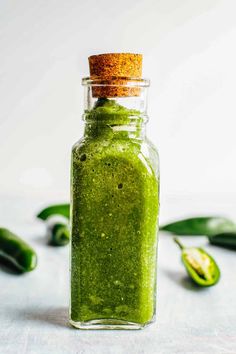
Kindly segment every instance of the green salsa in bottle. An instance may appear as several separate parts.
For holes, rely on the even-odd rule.
[[[83,80],[86,104],[84,114],[85,128],[84,137],[72,148],[71,195],[71,292],[70,323],[77,328],[109,328],[140,329],[155,320],[157,244],[159,198],[159,167],[157,151],[146,137],[145,126],[148,119],[146,112],[146,97],[149,81],[134,76],[136,66],[140,65],[141,55],[133,54],[106,54],[90,57],[90,65],[91,77]],[[99,75],[93,73],[99,69]]]

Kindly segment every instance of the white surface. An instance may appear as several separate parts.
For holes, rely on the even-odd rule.
[[[0,188],[8,193],[23,195],[58,195],[65,198],[68,194],[69,186],[70,147],[82,134],[81,116],[83,103],[83,91],[80,83],[81,77],[88,74],[87,56],[96,53],[118,51],[131,51],[144,53],[144,75],[150,78],[152,83],[149,100],[149,136],[159,148],[161,160],[162,195],[170,194],[212,193],[230,194],[235,191],[236,170],[235,165],[236,143],[235,135],[236,125],[235,85],[236,81],[236,20],[236,0],[121,0],[117,1],[101,0],[56,0],[0,0],[0,159],[1,165]]]
[[[105,0],[70,1],[58,0],[0,0],[0,196],[0,225],[6,226],[28,239],[36,249],[39,256],[39,267],[29,275],[17,276],[0,269],[0,354],[173,354],[236,354],[236,290],[235,275],[236,257],[234,252],[212,247],[206,247],[216,258],[222,270],[222,281],[214,288],[201,290],[193,289],[185,277],[185,271],[179,260],[180,254],[169,236],[161,234],[159,252],[158,304],[157,323],[144,331],[132,332],[82,332],[71,329],[67,324],[68,290],[68,248],[53,248],[46,245],[43,239],[44,227],[32,217],[43,203],[68,200],[69,188],[70,148],[82,134],[81,116],[83,101],[83,93],[80,83],[81,77],[88,74],[87,57],[92,54],[116,51],[140,52],[144,54],[144,75],[152,81],[149,100],[149,136],[159,148],[161,160],[162,220],[196,213],[205,214],[216,213],[230,215],[236,218],[235,198],[227,199],[235,193],[236,170],[235,165],[236,141],[235,137],[236,29],[236,2],[231,0],[121,0],[116,2]],[[188,239],[189,244],[204,245],[206,239]]]
[[[56,248],[46,245],[43,237],[44,227],[32,217],[43,203],[30,199],[21,200],[13,198],[0,198],[0,224],[8,227],[28,239],[38,253],[39,261],[38,268],[30,274],[18,275],[7,273],[0,268],[0,282],[1,286],[0,297],[0,321],[1,325],[0,336],[0,354],[163,354],[236,354],[236,308],[235,304],[236,292],[235,272],[236,266],[236,252],[207,245],[206,238],[186,238],[185,244],[206,246],[207,250],[215,257],[222,271],[222,277],[220,282],[217,286],[207,289],[200,289],[193,286],[186,277],[184,269],[180,261],[180,252],[168,234],[160,234],[159,257],[157,316],[157,323],[141,331],[82,331],[73,329],[68,326],[68,295],[69,291],[68,268],[68,247]],[[198,212],[200,204],[204,205],[203,210],[235,216],[235,200],[208,201],[200,198],[194,200],[176,199],[162,200],[163,220],[173,218],[188,212]]]

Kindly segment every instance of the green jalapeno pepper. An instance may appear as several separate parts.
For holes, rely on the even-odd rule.
[[[224,248],[235,249],[236,251],[236,232],[228,232],[226,233],[222,233],[214,235],[208,237],[210,243],[214,245],[224,247]]]
[[[176,237],[174,240],[179,246],[182,252],[182,261],[189,275],[194,282],[198,285],[203,287],[207,287],[215,285],[219,281],[220,277],[220,271],[218,266],[213,258],[206,252],[203,249],[194,247],[184,247]]]
[[[37,256],[34,250],[24,241],[19,237],[10,231],[4,228],[0,228],[0,255],[7,260],[13,265],[21,272],[27,272],[31,271],[36,268],[37,262]]]
[[[46,221],[47,229],[47,235],[49,244],[56,246],[63,246],[69,243],[70,237],[69,222],[68,222],[70,211],[70,204],[59,204],[55,205],[52,205],[44,209],[38,213],[37,217],[42,220]]]
[[[204,235],[209,236],[220,233],[225,232],[231,232],[236,231],[236,226],[234,222],[227,218],[223,217],[196,217],[194,218],[190,218],[181,220],[171,223],[165,225],[160,227],[160,230],[167,231],[179,235]]]
[[[51,216],[54,215],[61,215],[67,218],[69,218],[70,212],[70,204],[55,204],[57,205],[52,205],[42,210],[37,214],[37,218],[38,218],[45,221],[46,220]]]
[[[63,246],[69,243],[70,239],[70,232],[68,222],[68,220],[67,220],[61,216],[57,216],[50,217],[47,221],[47,234],[49,242],[49,244],[56,246]]]

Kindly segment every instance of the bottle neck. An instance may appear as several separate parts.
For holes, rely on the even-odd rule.
[[[85,123],[85,127],[84,136],[88,138],[119,139],[144,139],[146,134],[146,127],[147,117],[143,115],[123,115],[119,114],[119,116],[112,114],[102,113],[97,115],[93,114],[92,120],[89,112],[84,114]]]
[[[89,85],[85,85],[85,108],[83,118],[85,122],[85,130],[84,134],[86,138],[94,138],[113,139],[117,138],[121,139],[144,139],[146,132],[146,125],[148,118],[146,111],[147,105],[147,87],[139,88],[139,95],[132,97],[123,97],[101,98],[93,97],[94,88]]]

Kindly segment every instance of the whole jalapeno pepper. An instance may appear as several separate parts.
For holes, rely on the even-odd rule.
[[[222,233],[214,235],[208,237],[210,243],[214,245],[236,250],[236,232],[225,232],[227,233]]]
[[[184,247],[176,237],[174,240],[178,245],[182,252],[182,260],[185,267],[189,275],[194,282],[198,285],[203,287],[207,287],[215,285],[219,281],[220,277],[220,270],[214,259],[206,252],[202,248],[190,247]]]
[[[159,230],[167,231],[173,233],[177,235],[202,235],[209,236],[220,233],[225,232],[231,232],[236,231],[236,226],[234,222],[227,218],[223,217],[212,216],[208,217],[195,217],[181,220],[161,226]]]
[[[19,237],[7,229],[3,228],[0,228],[0,256],[6,259],[20,271],[23,272],[27,272],[31,271],[36,268],[37,262],[37,256],[34,250],[24,241]]]

